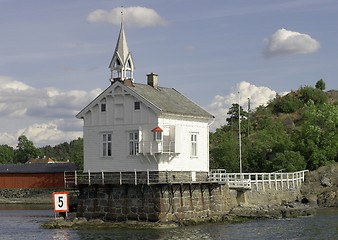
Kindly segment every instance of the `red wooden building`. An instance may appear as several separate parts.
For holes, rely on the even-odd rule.
[[[71,163],[53,163],[45,164],[38,163],[34,164],[12,164],[0,165],[0,189],[25,188],[64,188],[64,171],[73,171],[77,170],[76,165]]]

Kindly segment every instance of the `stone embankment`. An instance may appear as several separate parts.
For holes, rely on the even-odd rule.
[[[304,183],[301,189],[301,193],[303,197],[302,200],[303,203],[306,203],[314,207],[338,207],[338,163],[334,163],[327,166],[320,167],[318,170],[310,172],[306,178]]]
[[[300,191],[294,191],[293,193],[289,191],[273,192],[265,191],[264,194],[254,191],[248,192],[246,197],[249,204],[242,204],[231,209],[229,213],[230,215],[239,217],[258,218],[269,218],[292,217],[311,215],[315,213],[317,207],[338,207],[338,163],[334,163],[327,166],[320,167],[318,170],[309,172],[306,176],[305,181],[302,185]]]

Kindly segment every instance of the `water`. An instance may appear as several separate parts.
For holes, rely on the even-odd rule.
[[[211,239],[213,240],[228,239],[232,240],[239,239],[338,239],[338,208],[330,209],[322,209],[314,216],[289,219],[258,220],[235,224],[205,224],[201,225],[170,229],[149,229],[151,230],[129,229],[93,230],[49,229],[44,229],[39,226],[45,222],[54,218],[54,214],[52,210],[44,208],[40,209],[24,206],[17,205],[13,206],[9,205],[0,205],[0,240],[14,239],[18,240],[23,239],[27,240],[31,239],[48,240],[89,240],[130,239],[135,240],[152,239],[156,239],[160,240],[167,239],[175,240],[180,239]]]

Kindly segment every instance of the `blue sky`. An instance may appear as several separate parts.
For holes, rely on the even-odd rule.
[[[246,99],[250,96],[253,107],[263,104],[278,93],[294,90],[305,85],[314,85],[320,79],[325,80],[327,89],[337,89],[338,55],[338,2],[334,0],[271,0],[201,1],[191,0],[181,1],[175,0],[167,1],[149,0],[145,1],[71,0],[48,1],[44,0],[27,1],[23,0],[0,0],[0,112],[1,116],[0,137],[0,144],[16,145],[19,134],[24,134],[38,146],[58,143],[71,140],[82,135],[82,122],[73,116],[109,85],[110,74],[108,66],[112,56],[120,26],[119,6],[124,5],[124,20],[129,49],[133,55],[135,66],[135,82],[146,83],[146,74],[153,72],[159,74],[159,86],[173,87],[216,116],[214,128],[225,123],[224,119],[230,105],[238,100],[237,92],[241,91],[241,105],[246,106]]]

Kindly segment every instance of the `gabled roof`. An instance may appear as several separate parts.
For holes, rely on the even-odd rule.
[[[116,81],[103,92],[80,112],[75,116],[80,118],[95,105],[111,91],[111,89],[118,85],[128,92],[140,101],[151,107],[156,111],[166,115],[177,115],[197,118],[212,119],[213,117],[212,115],[189,99],[183,95],[173,88],[159,87],[155,88],[149,85],[143,84],[135,83],[131,86],[127,86],[120,82]]]
[[[128,86],[128,88],[135,92],[160,109],[162,113],[167,114],[171,114],[188,116],[206,118],[213,118],[213,116],[202,108],[173,88],[159,87],[155,88],[149,85],[135,83],[134,86]]]

